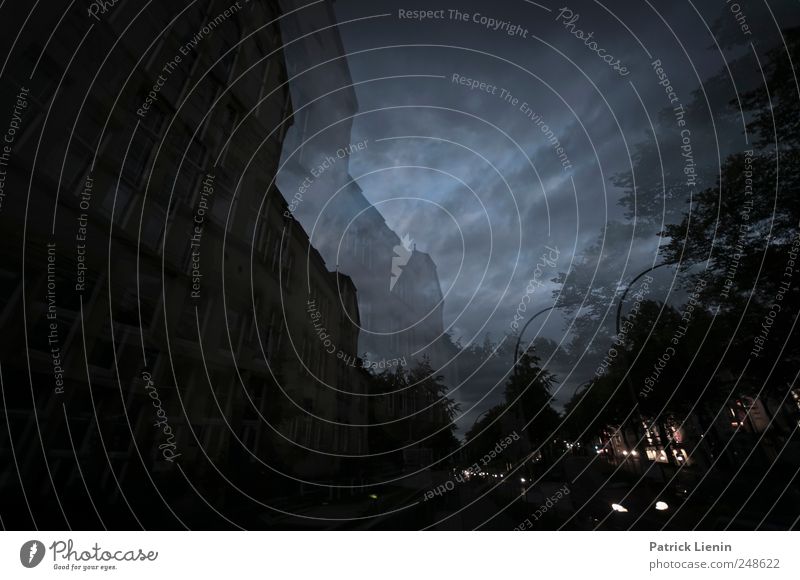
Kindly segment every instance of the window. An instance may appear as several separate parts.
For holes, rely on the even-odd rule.
[[[372,329],[372,306],[371,302],[362,302],[361,307],[361,319],[362,327],[368,329]]]
[[[195,193],[198,189],[199,173],[199,168],[186,160],[185,160],[177,176],[173,198],[173,205],[177,200],[181,200],[190,203]],[[165,190],[169,190],[168,186]]]
[[[160,249],[160,244],[164,228],[162,223],[160,214],[151,213],[143,218],[141,226],[141,242],[153,249]]]
[[[139,288],[134,285],[125,289],[121,298],[119,307],[115,313],[115,321],[138,327],[140,323],[139,315],[141,311],[141,325],[144,330],[149,329],[152,323],[161,298],[161,283],[159,277],[141,274]]]
[[[230,303],[226,313],[227,319],[227,330],[222,330],[219,334],[219,348],[227,352],[229,348],[233,348],[233,353],[237,354],[241,344],[241,339],[244,334],[244,329],[245,317],[241,309]],[[229,334],[230,336],[230,344],[229,341]]]
[[[201,168],[206,166],[208,153],[206,145],[195,135],[190,142],[186,156],[192,163]]]
[[[289,288],[290,286],[293,264],[294,259],[292,255],[288,250],[288,244],[285,249],[283,259],[281,263],[281,272],[280,277],[281,281],[285,288]]]
[[[215,84],[211,86],[207,83],[217,83],[212,79],[206,78],[205,81],[195,88],[194,92],[187,98],[187,105],[195,111],[198,120],[206,117],[199,135],[204,138],[211,117],[210,113],[212,106],[216,103],[220,88]]]
[[[231,81],[235,67],[238,51],[238,47],[224,57],[223,57],[218,65],[223,82],[227,84]],[[222,54],[228,51],[231,47],[226,45],[223,49]]]
[[[133,196],[132,188],[124,181],[120,179],[119,186],[109,190],[103,200],[102,205],[103,208],[110,216],[113,211],[113,220],[120,225],[124,225],[128,207]]]
[[[272,68],[272,60],[268,59],[264,68],[256,109],[256,117],[262,120],[262,109],[264,105],[263,101],[268,92],[267,88]]]
[[[0,313],[4,314],[11,311],[15,306],[16,302],[19,298],[21,294],[21,277],[16,268],[6,269],[0,267],[0,306]]]
[[[220,156],[220,165],[224,167],[233,138],[233,133],[239,120],[239,113],[233,105],[229,104],[224,109],[222,115],[220,136],[221,142],[224,146]]]
[[[176,330],[176,335],[180,338],[185,340],[198,341],[198,324],[202,325],[202,321],[198,321],[194,305],[188,303],[182,306],[178,323]]]
[[[281,346],[283,330],[283,323],[282,316],[279,310],[275,309],[271,312],[269,323],[269,327],[267,333],[267,339],[266,350],[268,358],[274,361],[279,354]]]
[[[167,124],[168,117],[162,106],[155,102],[152,107],[147,111],[147,115],[141,122],[141,126],[155,135],[161,135]],[[147,93],[139,97],[143,101]]]
[[[257,229],[255,249],[255,253],[264,256],[267,254],[268,247],[271,230],[267,221],[262,218],[257,222]]]
[[[300,359],[307,367],[307,363],[309,356],[309,341],[307,336],[303,336],[301,344],[300,353]]]
[[[218,182],[215,188],[214,199],[210,213],[212,218],[219,224],[224,226],[227,222],[229,224],[233,222],[236,210],[236,203],[237,199],[232,190],[229,189]]]
[[[109,340],[101,339],[97,339],[90,352],[88,359],[90,365],[105,369],[111,369],[114,363],[114,351],[112,342]]]
[[[273,274],[277,274],[280,261],[281,236],[274,234],[271,229],[268,235],[268,239],[271,238],[271,246],[269,249],[269,258],[270,268]]]
[[[70,144],[66,162],[64,165],[61,185],[65,191],[73,192],[77,197],[83,189],[93,155],[93,149],[81,138],[77,135],[73,135],[73,138]]]
[[[147,130],[138,129],[135,133],[126,157],[123,168],[123,176],[135,185],[141,184],[149,163],[151,157],[155,148],[156,140]]]

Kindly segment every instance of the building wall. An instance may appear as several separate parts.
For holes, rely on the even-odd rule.
[[[93,510],[87,498],[108,503],[105,520],[121,526],[148,525],[176,525],[181,505],[163,498],[185,498],[188,503],[223,501],[221,489],[246,480],[256,492],[268,490],[241,467],[251,463],[274,478],[300,464],[304,475],[321,479],[334,477],[342,454],[367,451],[365,428],[366,410],[353,400],[340,401],[332,388],[364,390],[362,374],[325,355],[307,315],[307,296],[294,290],[309,285],[331,305],[327,314],[333,339],[344,354],[355,357],[358,332],[347,320],[357,316],[356,291],[349,278],[329,271],[300,226],[285,218],[286,203],[273,181],[292,113],[276,1],[251,2],[234,11],[230,2],[216,0],[193,5],[170,25],[179,8],[155,2],[146,13],[132,1],[120,2],[98,22],[88,18],[83,5],[70,9],[44,49],[66,5],[31,23],[21,38],[2,78],[3,111],[13,109],[13,96],[27,89],[27,103],[8,166],[0,226],[4,234],[0,318],[5,332],[0,339],[6,429],[0,430],[2,513],[19,515],[19,527],[30,526],[20,483],[39,503],[32,517],[58,527]],[[297,427],[308,400],[312,410],[329,422],[321,433]],[[291,362],[298,354],[318,379]],[[3,29],[18,29],[22,22],[6,22]],[[72,498],[57,506],[56,496]],[[159,81],[154,100],[146,100]]]

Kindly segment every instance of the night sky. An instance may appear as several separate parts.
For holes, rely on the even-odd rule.
[[[788,2],[739,4],[741,22],[725,3],[659,2],[607,3],[580,1],[548,6],[522,0],[493,3],[458,2],[460,18],[446,2],[408,3],[385,0],[368,3],[340,0],[334,5],[359,104],[351,141],[369,140],[369,147],[350,158],[350,172],[399,236],[407,234],[436,261],[445,299],[445,327],[465,344],[482,340],[487,331],[496,342],[506,334],[527,284],[534,276],[543,285],[536,288],[529,313],[552,304],[560,286],[551,281],[559,272],[567,273],[591,245],[603,247],[601,260],[593,257],[597,285],[620,285],[658,260],[659,230],[685,210],[685,201],[670,192],[669,183],[682,175],[681,136],[669,106],[681,105],[687,110],[699,190],[714,185],[720,162],[728,153],[746,149],[742,118],[731,101],[760,81],[754,53],[762,55],[780,39],[777,25],[790,26],[798,21]],[[619,179],[634,174],[638,186],[660,182],[664,169],[666,188],[655,187],[656,213],[620,205]],[[562,344],[569,340],[571,320],[555,311],[541,327],[532,327],[528,340],[539,334]],[[562,402],[585,377],[575,364],[553,361],[566,385],[556,396]],[[557,266],[536,267],[549,247],[559,250]],[[668,293],[674,273],[665,273],[661,299],[680,300],[681,293]],[[408,17],[413,10],[435,11],[423,20]],[[658,60],[673,90],[659,84]],[[594,363],[585,358],[578,365],[590,368]],[[648,196],[646,186],[637,195]]]

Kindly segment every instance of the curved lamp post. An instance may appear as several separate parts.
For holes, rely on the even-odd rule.
[[[632,279],[625,289],[619,301],[616,316],[616,335],[619,336],[620,332],[622,308],[628,293],[635,283],[644,275],[663,266],[672,265],[672,262],[664,262],[650,267],[641,272]],[[638,400],[629,374],[627,378],[628,389],[634,406],[638,406]],[[638,436],[638,429],[637,431],[637,438]]]
[[[518,337],[515,348],[515,354],[514,358],[515,362],[515,367],[519,360],[519,348],[522,336],[527,328],[533,320],[543,313],[556,308],[556,304],[548,307],[541,310],[530,317],[530,318],[523,327]]]
[[[618,336],[620,332],[622,308],[629,291],[640,278],[646,274],[654,270],[663,266],[671,265],[670,261],[652,266],[641,272],[631,280],[625,289],[619,301],[616,316],[616,333]]]

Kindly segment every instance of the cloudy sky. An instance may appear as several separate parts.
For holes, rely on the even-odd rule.
[[[605,239],[606,262],[598,265],[599,279],[625,281],[656,261],[660,222],[650,214],[628,218],[619,203],[623,191],[613,185],[614,178],[634,171],[642,200],[656,192],[656,205],[667,206],[660,186],[661,168],[676,183],[682,180],[681,135],[669,103],[686,106],[699,188],[713,186],[720,161],[728,153],[746,148],[741,114],[730,104],[761,79],[755,56],[781,41],[778,26],[797,25],[796,2],[663,2],[622,2],[572,1],[568,5],[511,0],[499,2],[461,1],[457,3],[338,0],[335,8],[361,111],[353,125],[352,142],[368,139],[371,147],[350,159],[350,172],[373,204],[378,204],[389,225],[400,235],[407,234],[436,261],[445,297],[445,323],[462,342],[481,341],[487,331],[496,339],[508,332],[520,299],[548,247],[559,249],[558,263],[535,274],[542,282],[570,269],[571,262],[599,239],[608,223],[615,221],[636,225],[635,234]],[[556,313],[540,333],[561,342],[569,321]],[[537,289],[529,313],[553,303],[554,283]],[[403,16],[414,10],[441,11],[422,21]],[[658,60],[672,90],[666,88],[653,63]],[[670,199],[673,212],[681,210],[683,199]],[[450,10],[455,3],[466,19],[457,18]],[[572,377],[573,386],[588,377]]]
[[[460,12],[468,14],[468,21],[450,20],[450,4],[434,2],[411,4],[392,1],[364,2],[338,0],[337,15],[354,82],[385,79],[356,86],[361,114],[354,123],[353,140],[383,140],[351,160],[351,171],[372,203],[379,203],[388,222],[400,235],[407,233],[436,260],[445,292],[449,291],[445,317],[465,339],[482,329],[502,334],[546,245],[560,249],[559,270],[566,271],[573,255],[595,240],[608,220],[623,219],[618,190],[609,181],[616,173],[632,171],[631,155],[642,141],[652,140],[651,121],[657,126],[660,111],[670,103],[650,63],[659,58],[681,102],[688,106],[701,80],[709,78],[749,47],[718,48],[709,30],[727,31],[716,40],[736,40],[737,23],[723,2],[704,2],[702,7],[687,2],[629,3],[570,2],[574,28],[593,33],[598,46],[631,71],[623,77],[563,26],[568,14],[552,3],[550,11],[523,0],[496,3],[458,2]],[[749,26],[771,43],[779,39],[769,13],[754,3],[746,5]],[[399,17],[400,12],[421,9],[444,9],[444,17],[421,21]],[[573,169],[562,170],[562,160],[534,117],[551,127]],[[630,269],[650,263],[657,241],[654,235],[650,247],[637,246]],[[481,16],[521,27],[527,38],[486,27]],[[452,82],[455,74],[498,88],[483,91]],[[717,151],[694,151],[700,165],[715,165]],[[708,114],[692,127],[694,133],[714,134]],[[731,84],[728,94],[711,103],[712,111],[736,97]],[[550,293],[540,292],[540,305],[548,305]],[[503,100],[503,89],[518,101]],[[754,32],[741,38],[759,38]]]

